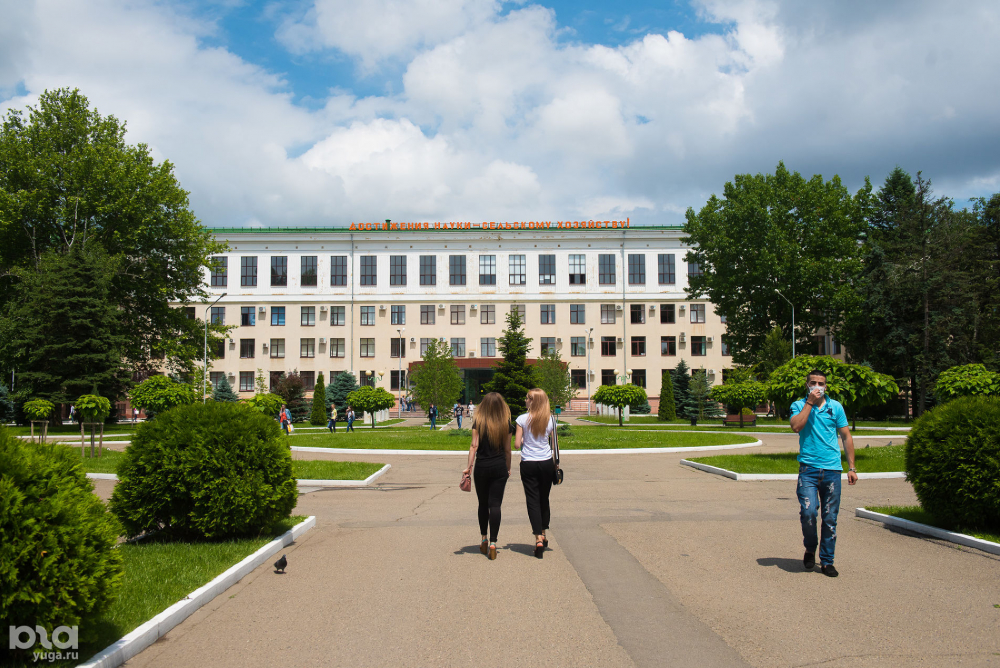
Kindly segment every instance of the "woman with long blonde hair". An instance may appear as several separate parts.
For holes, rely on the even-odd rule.
[[[492,560],[496,559],[496,545],[501,517],[501,507],[506,484],[510,476],[511,450],[510,409],[500,394],[494,392],[485,395],[476,410],[472,425],[472,436],[467,467],[462,473],[468,476],[474,465],[473,478],[478,499],[478,516],[482,539],[480,550]]]
[[[556,424],[551,415],[547,394],[541,389],[535,388],[528,391],[526,404],[528,412],[519,416],[516,421],[515,447],[521,449],[520,474],[524,490],[529,518],[536,541],[535,556],[540,559],[549,543],[544,532],[549,528],[550,516],[549,496],[555,477],[555,465],[549,439]]]

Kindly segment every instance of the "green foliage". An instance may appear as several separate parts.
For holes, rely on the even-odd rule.
[[[766,389],[763,383],[753,380],[738,380],[730,377],[723,385],[716,386],[711,389],[710,395],[713,400],[719,402],[728,407],[734,408],[741,416],[741,426],[744,409],[751,409],[764,401],[766,396]]]
[[[968,364],[947,369],[939,375],[934,386],[934,392],[940,401],[948,401],[959,397],[976,395],[995,396],[1000,395],[1000,374],[990,371],[980,364]]]
[[[217,402],[238,402],[240,399],[238,394],[234,391],[225,374],[223,374],[212,394],[212,399]]]
[[[326,387],[324,381],[323,373],[319,372],[313,392],[312,405],[312,409],[310,415],[310,424],[317,425],[325,425],[329,415],[328,405],[326,402]]]
[[[254,397],[241,401],[254,410],[263,414],[269,417],[276,418],[281,407],[284,401],[279,395],[268,393],[256,394]]]
[[[549,399],[550,409],[554,410],[555,406],[568,407],[570,401],[576,392],[576,386],[573,382],[567,364],[562,361],[558,352],[548,351],[543,354],[534,368],[537,387],[545,391]]]
[[[676,406],[673,387],[674,383],[671,371],[663,371],[661,379],[661,387],[658,410],[657,416],[659,420],[667,421],[671,421],[677,418]]]
[[[145,411],[146,415],[150,417],[174,407],[193,403],[195,399],[195,392],[191,385],[175,381],[167,376],[155,375],[148,378],[133,389],[130,394],[130,401],[133,406]]]
[[[76,400],[75,405],[76,409],[81,415],[83,422],[96,423],[103,423],[110,414],[111,410],[111,403],[107,398],[91,394],[82,395]]]
[[[376,427],[375,418],[375,412],[391,408],[395,403],[395,397],[389,392],[383,388],[377,387],[366,386],[358,389],[348,395],[347,399],[347,403],[356,409],[370,414],[372,421],[372,428]]]
[[[331,382],[326,389],[326,400],[328,404],[332,404],[336,406],[338,417],[346,414],[347,396],[359,388],[356,378],[351,372],[341,372],[333,377]]]
[[[306,421],[311,409],[305,398],[304,383],[297,370],[283,376],[277,388],[277,394],[282,397],[290,412],[293,424]]]
[[[112,599],[121,578],[120,557],[114,549],[119,532],[118,523],[97,497],[72,451],[60,445],[29,445],[12,436],[6,429],[0,428],[0,608],[3,624],[41,625],[50,632],[57,626],[80,626],[81,641],[93,635],[97,619]]]
[[[436,405],[440,413],[439,419],[443,418],[460,396],[463,386],[462,376],[452,357],[450,348],[447,343],[432,337],[423,356],[422,363],[413,370],[412,379],[414,386],[414,399],[426,412],[432,403]]]
[[[788,362],[792,357],[792,348],[791,341],[784,334],[780,327],[775,327],[765,337],[759,352],[756,357],[756,362],[754,369],[760,380],[766,382],[773,371]]]
[[[15,407],[5,384],[0,381],[0,424],[4,424],[13,421],[15,416]]]
[[[490,382],[483,385],[483,392],[497,392],[503,397],[510,409],[513,418],[527,412],[526,405],[527,392],[538,385],[534,369],[527,365],[526,359],[531,347],[531,339],[525,336],[523,329],[523,322],[517,309],[508,312],[506,317],[507,325],[498,341],[498,348],[503,359],[498,365],[494,376]]]
[[[728,320],[727,338],[736,363],[750,364],[776,322],[791,336],[791,305],[774,292],[776,288],[795,305],[796,327],[807,337],[819,328],[838,324],[837,315],[853,295],[849,279],[861,270],[860,244],[872,195],[869,183],[852,196],[836,176],[827,182],[818,174],[807,180],[778,163],[774,174],[740,174],[724,185],[722,199],[713,195],[698,213],[688,208],[683,242],[692,246],[685,259],[699,263],[704,275],[691,278],[686,292],[691,298],[707,296]]]
[[[691,376],[686,362],[682,359],[671,373],[672,374],[676,411],[677,417],[685,419],[690,418],[692,414],[696,414],[697,409],[693,402],[689,390]]]
[[[721,412],[718,403],[711,398],[711,385],[703,368],[694,372],[691,377],[689,385],[689,392],[691,399],[692,410],[688,412],[688,417],[696,416],[700,419],[715,417],[721,417]]]
[[[646,393],[644,389],[633,384],[627,384],[623,385],[601,385],[594,394],[592,398],[595,403],[617,408],[619,412],[619,425],[622,426],[623,412],[624,406],[629,406],[647,399]]]
[[[635,415],[647,415],[651,413],[651,407],[647,399],[630,404],[630,414]]]
[[[894,379],[890,376],[876,372],[867,366],[854,364],[843,364],[834,367],[839,378],[843,381],[844,387],[840,394],[836,397],[843,405],[846,411],[856,423],[857,412],[866,407],[883,405],[899,395],[899,389]]]
[[[297,500],[297,487],[293,477],[290,452],[275,421],[242,403],[209,402],[186,405],[163,413],[154,421],[140,425],[118,469],[119,481],[112,495],[111,508],[121,521],[128,536],[164,529],[175,535],[216,539],[258,532],[289,515]]]
[[[969,396],[960,398],[930,410],[916,421],[906,442],[906,473],[923,508],[941,521],[963,528],[1000,532],[1000,397]]]
[[[23,408],[24,413],[31,421],[44,421],[48,419],[54,409],[54,405],[49,401],[42,399],[34,399],[24,403]]]

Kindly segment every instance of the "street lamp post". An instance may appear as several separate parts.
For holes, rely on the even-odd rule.
[[[775,288],[775,292],[789,303],[791,307],[792,340],[792,358],[795,359],[795,329],[794,308],[794,304],[786,297]]]
[[[224,297],[228,294],[224,292],[213,302],[206,307],[205,316],[204,349],[204,368],[203,391],[203,405],[207,400],[208,369],[207,362],[207,335],[210,309]]]
[[[623,385],[627,383],[628,378],[632,375],[632,369],[626,369],[624,373],[620,373],[618,369],[615,369],[614,372],[616,380],[620,380]]]
[[[588,401],[587,403],[588,413],[589,417],[591,414],[591,361],[590,357],[591,353],[591,337],[593,330],[592,326],[588,331],[585,338],[585,345],[587,349],[587,372],[586,381]]]
[[[397,379],[398,387],[398,418],[401,419],[402,402],[401,393],[403,384],[401,370],[401,362],[405,344],[402,332],[405,332],[405,327],[402,328],[397,328],[397,332],[399,335],[399,348],[398,352],[399,368]]]

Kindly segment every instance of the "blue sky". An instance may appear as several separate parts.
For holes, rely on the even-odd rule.
[[[932,179],[937,194],[952,196],[959,203],[1000,191],[1000,26],[1000,8],[994,0],[968,0],[947,5],[931,0],[816,0],[694,0],[670,3],[618,2],[499,3],[493,0],[307,0],[263,2],[130,0],[0,0],[0,110],[30,106],[46,88],[79,87],[96,108],[128,122],[128,141],[148,143],[156,159],[170,159],[197,215],[209,225],[343,225],[355,220],[537,220],[630,218],[640,224],[678,224],[688,207],[698,208],[737,173],[771,172],[779,161],[804,174],[838,175],[853,191],[869,176],[877,186],[895,165]]]

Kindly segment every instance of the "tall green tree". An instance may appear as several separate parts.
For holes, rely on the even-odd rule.
[[[414,387],[414,399],[426,412],[432,403],[437,406],[440,419],[448,415],[461,393],[463,384],[461,374],[452,356],[451,350],[447,343],[436,338],[431,338],[426,350],[423,355],[422,363],[412,371],[412,380]]]
[[[601,385],[593,396],[593,401],[598,404],[614,407],[618,409],[619,426],[623,426],[623,411],[624,407],[645,401],[647,397],[644,389],[631,383],[623,385]]]
[[[329,413],[328,405],[326,401],[326,387],[324,381],[323,373],[319,371],[313,393],[312,404],[312,409],[310,415],[310,423],[314,425],[325,425],[328,419]]]
[[[688,392],[691,398],[691,407],[688,411],[688,417],[696,417],[700,420],[708,418],[721,417],[721,412],[718,402],[711,397],[711,386],[706,373],[703,369],[698,369],[693,372],[690,380]]]
[[[19,270],[39,269],[47,251],[65,254],[78,245],[103,247],[109,255],[113,269],[108,299],[118,311],[121,334],[125,337],[123,358],[133,370],[149,370],[163,366],[179,372],[191,372],[201,350],[198,344],[203,325],[169,304],[203,301],[203,272],[211,256],[223,249],[190,211],[188,193],[179,186],[171,162],[155,162],[146,144],[128,145],[125,141],[126,126],[111,115],[101,115],[78,90],[60,89],[42,93],[37,107],[8,111],[0,128],[0,304],[22,299]]]
[[[775,327],[765,338],[758,354],[756,363],[753,368],[755,373],[761,381],[766,381],[773,371],[789,361],[792,356],[792,350],[791,341],[785,337],[781,327]]]
[[[509,407],[512,416],[516,417],[526,412],[526,396],[528,391],[538,385],[534,369],[527,364],[527,355],[531,348],[531,339],[526,336],[523,329],[523,322],[517,309],[513,309],[506,315],[507,325],[497,343],[502,358],[491,381],[483,386],[483,392],[496,392],[502,395]]]
[[[219,402],[239,402],[239,395],[233,390],[224,373],[217,386],[213,391],[212,396],[212,400]]]
[[[660,394],[657,418],[662,421],[671,421],[677,418],[677,414],[674,394],[672,373],[668,370],[663,370],[661,380],[661,390]]]
[[[359,388],[356,377],[351,373],[347,371],[334,375],[330,383],[326,388],[326,400],[328,404],[332,404],[336,406],[337,414],[339,416],[346,414],[347,399],[348,395]]]
[[[561,358],[557,351],[545,351],[535,366],[535,374],[538,387],[547,393],[551,410],[557,406],[566,407],[576,392],[576,386],[573,381],[567,365]]]
[[[282,378],[277,388],[277,394],[283,398],[291,414],[292,422],[296,423],[305,421],[308,417],[310,412],[310,407],[305,398],[304,382],[298,372],[295,370]]]
[[[376,428],[376,412],[388,409],[395,405],[396,398],[389,392],[383,388],[379,387],[364,386],[348,394],[347,401],[352,407],[370,415],[372,428]]]
[[[689,367],[682,358],[671,373],[672,377],[676,411],[677,416],[683,419],[689,419],[696,408],[693,403],[689,392],[690,378]]]
[[[727,338],[735,362],[748,365],[757,361],[756,354],[769,332],[778,324],[789,339],[808,340],[820,327],[836,327],[852,294],[849,280],[860,271],[860,245],[871,200],[869,183],[852,196],[836,176],[827,181],[817,174],[808,180],[779,163],[774,174],[741,174],[724,185],[722,198],[713,195],[699,212],[687,209],[684,242],[693,246],[686,256],[688,262],[697,262],[701,273],[689,274],[688,295],[692,298],[709,298],[719,313],[728,317]],[[775,292],[777,288],[795,307],[796,332],[791,331],[791,305]]]

